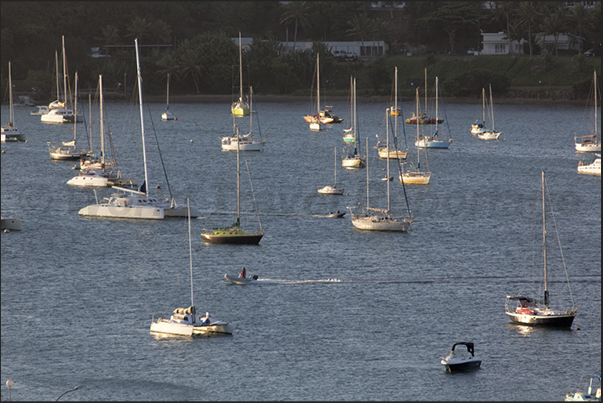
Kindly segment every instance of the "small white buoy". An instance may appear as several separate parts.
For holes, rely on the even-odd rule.
[[[191,138],[190,143],[193,143],[195,141],[192,139]]]
[[[165,200],[166,203],[170,201],[169,197],[168,199],[167,197]]]
[[[28,140],[25,140],[25,143],[28,143]]]
[[[5,154],[6,152],[6,150],[2,150],[2,154]]]
[[[4,232],[4,233],[8,233],[11,231],[9,229],[5,229]]]

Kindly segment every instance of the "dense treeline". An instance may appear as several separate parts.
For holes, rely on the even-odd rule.
[[[65,36],[69,76],[77,70],[82,88],[93,88],[101,73],[107,88],[117,88],[124,83],[129,87],[135,80],[135,62],[132,48],[114,52],[107,58],[90,58],[90,48],[111,45],[132,45],[136,37],[141,45],[172,45],[144,53],[143,69],[147,93],[164,92],[166,75],[171,73],[173,93],[229,94],[237,84],[238,52],[232,40],[240,31],[244,37],[254,37],[253,45],[244,54],[245,86],[252,85],[255,93],[288,94],[307,92],[313,77],[316,51],[321,53],[321,66],[327,89],[346,91],[350,74],[358,75],[360,88],[366,92],[386,93],[391,89],[392,59],[399,57],[401,65],[421,54],[424,67],[400,68],[401,80],[407,81],[419,76],[418,71],[444,57],[468,59],[467,48],[478,48],[478,29],[487,32],[505,31],[510,39],[525,39],[524,56],[513,58],[529,58],[531,72],[547,85],[578,85],[595,62],[584,56],[553,49],[544,55],[535,42],[536,35],[568,33],[584,38],[585,47],[600,55],[601,21],[600,2],[593,8],[584,8],[580,2],[568,9],[563,2],[487,2],[498,6],[493,9],[484,9],[481,2],[407,1],[401,10],[390,6],[395,2],[382,2],[386,7],[371,9],[371,2],[353,1],[294,1],[281,3],[277,1],[180,1],[158,2],[1,1],[2,84],[4,90],[7,74],[7,63],[11,61],[14,80],[26,80],[27,88],[36,88],[40,98],[51,98],[55,85],[55,52],[61,53],[61,35]],[[483,85],[483,80],[491,80],[499,92],[503,92],[519,78],[504,70],[495,61],[489,69],[473,66],[477,73],[440,71],[440,80],[448,95],[461,95]],[[341,62],[332,56],[323,41],[352,41],[385,40],[391,51],[383,58]],[[289,52],[280,42],[313,41],[313,51]],[[569,65],[572,78],[557,73]],[[572,63],[558,61],[564,56],[572,56]],[[408,58],[398,56],[411,51],[415,56]]]

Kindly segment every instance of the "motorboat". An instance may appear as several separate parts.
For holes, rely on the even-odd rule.
[[[30,111],[30,115],[33,116],[40,116],[49,113],[50,109],[49,109],[48,105],[39,105],[35,107],[37,107],[37,110],[34,110]]]
[[[330,213],[326,215],[326,217],[331,218],[340,218],[344,217],[345,213],[346,212],[342,212],[336,211],[338,212],[330,212]]]
[[[477,133],[477,137],[482,140],[497,140],[501,134],[501,132],[500,131],[484,129],[480,131],[482,132]]]
[[[601,154],[596,154],[597,158],[591,163],[587,165],[584,161],[580,161],[577,170],[578,174],[585,174],[592,175],[601,176]]]
[[[225,273],[224,278],[234,284],[238,284],[242,285],[258,283],[258,276],[256,275],[251,276],[253,277],[242,277],[239,275],[226,274]]]
[[[442,357],[441,364],[446,367],[447,372],[455,372],[471,370],[479,368],[482,360],[475,356],[474,347],[474,343],[468,342],[459,342],[454,344],[448,356]],[[460,345],[461,347],[457,349]]]
[[[599,382],[599,386],[598,386],[594,395],[594,397],[592,393],[592,377],[590,380],[590,384],[586,393],[584,392],[567,393],[563,401],[601,401],[601,377],[599,374],[598,378]]]

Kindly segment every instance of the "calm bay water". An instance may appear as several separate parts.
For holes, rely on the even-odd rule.
[[[2,215],[21,218],[23,231],[2,234],[1,335],[2,399],[8,399],[6,380],[13,379],[12,400],[52,400],[80,383],[87,387],[66,395],[62,400],[562,400],[566,392],[586,389],[590,377],[601,373],[601,178],[576,174],[578,160],[594,158],[574,153],[573,133],[589,131],[589,111],[575,106],[495,105],[497,128],[503,131],[500,142],[481,141],[469,133],[470,124],[481,115],[481,105],[445,105],[453,142],[449,150],[428,151],[432,182],[428,187],[406,187],[415,220],[408,233],[376,233],[355,231],[349,219],[329,219],[320,216],[355,204],[364,198],[366,170],[350,171],[338,166],[337,179],[347,189],[344,196],[320,196],[315,189],[333,183],[333,147],[342,148],[342,129],[348,127],[347,104],[334,102],[334,112],[347,120],[322,133],[310,133],[301,116],[311,111],[307,102],[254,104],[266,141],[265,152],[246,154],[242,161],[242,209],[254,211],[244,164],[248,164],[265,235],[259,246],[203,245],[198,235],[203,226],[231,223],[234,208],[236,154],[221,152],[219,137],[233,133],[228,103],[170,105],[179,121],[160,122],[163,104],[149,104],[146,115],[149,185],[154,195],[165,197],[168,189],[159,160],[163,157],[172,191],[180,204],[190,198],[204,216],[193,221],[194,245],[195,306],[235,325],[233,336],[190,339],[161,339],[148,334],[152,316],[168,315],[175,307],[190,305],[186,220],[169,219],[159,222],[79,218],[77,210],[95,201],[93,190],[67,187],[74,163],[50,161],[46,141],[70,141],[72,125],[44,125],[24,107],[16,107],[16,125],[27,133],[28,144],[2,144]],[[532,329],[510,324],[504,313],[505,296],[530,283],[524,263],[537,208],[541,169],[546,172],[578,316],[570,330]],[[137,104],[111,103],[107,105],[113,144],[123,175],[143,180]],[[360,134],[370,139],[370,174],[381,177],[386,163],[373,158],[376,133],[383,137],[384,104],[358,102]],[[457,341],[473,341],[483,362],[481,370],[465,374],[447,374],[439,361]],[[252,286],[227,285],[223,273],[238,273],[242,268],[274,282]],[[93,127],[93,145],[98,148],[98,125]],[[77,141],[85,139],[84,125],[79,124]],[[376,181],[371,190],[376,196],[384,182]],[[236,119],[246,133],[248,119]],[[405,127],[409,141],[416,127]],[[161,146],[161,157],[157,151],[155,133]],[[554,285],[563,286],[563,272]],[[2,106],[3,121],[8,114],[7,106]],[[413,107],[403,104],[405,116]],[[102,188],[98,198],[111,192]]]

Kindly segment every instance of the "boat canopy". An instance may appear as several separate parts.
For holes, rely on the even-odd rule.
[[[452,351],[454,351],[456,346],[459,345],[464,345],[466,346],[469,353],[473,356],[474,356],[474,343],[470,342],[457,342],[459,343],[455,343],[452,347]]]
[[[172,311],[176,314],[182,314],[195,315],[195,313],[196,311],[194,306],[191,306],[187,308],[177,308]]]

